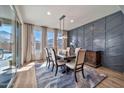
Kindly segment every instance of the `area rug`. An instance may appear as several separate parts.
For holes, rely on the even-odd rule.
[[[73,71],[69,71],[68,75],[67,73],[64,73],[63,75],[62,70],[61,68],[60,68],[57,74],[57,76],[55,76],[55,71],[52,72],[50,67],[49,70],[45,65],[38,63],[36,64],[35,65],[36,77],[37,83],[37,87],[40,88],[91,88],[95,87],[106,78],[106,75],[104,74],[100,74],[93,69],[94,68],[88,67],[84,67],[85,80],[84,78],[83,80],[82,74],[81,72],[77,73],[77,75],[78,83],[75,82],[74,75]]]

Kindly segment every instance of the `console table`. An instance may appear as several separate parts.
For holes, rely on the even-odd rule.
[[[88,50],[87,49],[86,54],[85,64],[93,67],[97,67],[101,66],[101,51],[92,51]]]

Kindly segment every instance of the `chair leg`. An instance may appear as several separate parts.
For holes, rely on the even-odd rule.
[[[48,58],[46,58],[47,63],[46,61],[46,68],[48,64]]]
[[[50,66],[50,60],[48,58],[48,69]]]
[[[54,63],[52,67],[52,73],[54,68]]]
[[[55,75],[56,77],[58,70],[58,66],[56,66],[56,70]]]
[[[61,68],[63,70],[65,70],[65,65],[62,65]]]
[[[66,65],[63,65],[63,68],[66,74]]]
[[[60,66],[61,68],[62,70],[62,66]]]
[[[66,68],[66,74],[68,74],[68,67],[66,65],[65,70]]]
[[[85,78],[83,66],[82,67],[82,74],[83,78]]]
[[[75,72],[74,70],[75,81],[77,82],[76,70]]]
[[[85,78],[84,71],[83,69],[82,72],[83,78]]]
[[[66,70],[66,65],[62,66],[64,67],[64,70]]]

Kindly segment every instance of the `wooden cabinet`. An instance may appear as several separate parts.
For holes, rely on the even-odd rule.
[[[85,64],[93,67],[99,67],[101,64],[101,51],[89,51],[89,49],[86,53],[86,55]]]

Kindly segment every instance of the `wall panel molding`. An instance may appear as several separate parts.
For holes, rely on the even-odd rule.
[[[120,11],[115,13],[100,19],[90,23],[74,29],[68,32],[68,46],[70,46],[70,42],[73,41],[79,41],[76,47],[80,47],[84,48],[88,50],[98,51],[102,51],[102,65],[111,69],[116,70],[122,72],[124,72],[124,39],[124,16],[122,12]]]

